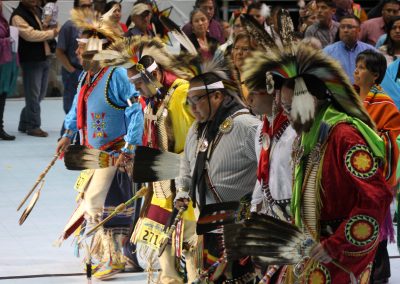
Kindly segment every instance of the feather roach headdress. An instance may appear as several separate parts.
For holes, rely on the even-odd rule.
[[[103,50],[103,44],[113,42],[120,38],[117,32],[113,30],[113,26],[111,23],[109,18],[116,6],[107,13],[102,16],[98,13],[89,9],[73,9],[71,12],[71,19],[76,26],[84,33],[90,34],[88,39],[77,39],[80,41],[87,43],[86,49],[85,53],[90,53],[92,54],[97,52]]]
[[[175,55],[169,52],[161,39],[156,37],[154,38],[149,38],[141,36],[134,36],[129,38],[122,38],[117,40],[105,50],[95,55],[94,60],[100,61],[102,66],[120,66],[128,69],[136,66],[138,71],[145,73],[148,75],[158,67],[164,70],[174,73],[179,77],[185,79],[191,78],[191,70],[186,70],[178,64],[178,62],[189,61],[194,57],[186,54],[185,56],[179,55]],[[154,66],[151,66],[145,69],[139,62],[141,58],[146,55],[151,56],[155,62]]]
[[[215,56],[211,59],[203,59],[193,44],[183,31],[179,27],[178,25],[168,18],[161,16],[160,19],[163,24],[174,36],[186,51],[181,52],[181,60],[175,61],[176,69],[179,69],[186,73],[187,79],[190,80],[198,79],[205,82],[202,78],[208,74],[212,74],[219,79],[209,84],[205,83],[203,87],[196,87],[197,89],[204,88],[209,90],[224,89],[232,96],[240,100],[237,95],[240,94],[240,88],[237,82],[238,75],[235,72],[230,58],[225,57],[222,53]]]
[[[172,46],[171,38],[169,37],[168,30],[165,26],[161,23],[160,18],[161,17],[169,18],[173,7],[171,6],[160,11],[156,1],[154,0],[152,2],[152,12],[155,17],[152,18],[152,23],[151,23],[153,30],[154,34],[155,34],[160,37],[165,44]]]
[[[347,75],[343,71],[340,65],[323,52],[304,44],[300,44],[296,46],[292,45],[290,49],[282,50],[275,49],[268,53],[262,52],[255,52],[252,57],[245,61],[244,76],[246,85],[251,89],[258,88],[265,80],[265,76],[266,72],[270,72],[273,76],[275,81],[282,82],[288,79],[294,79],[295,83],[294,90],[294,96],[291,108],[291,117],[305,124],[313,118],[315,110],[313,96],[321,96],[330,99],[339,105],[343,111],[351,116],[358,118],[368,125],[374,128],[374,124],[362,105],[362,103],[350,82]],[[321,88],[311,94],[309,90],[315,89],[318,85],[324,87],[321,94]]]
[[[284,9],[280,9],[277,14],[278,21],[278,35],[271,29],[271,34],[266,31],[264,27],[257,22],[254,17],[246,14],[241,15],[241,22],[252,39],[257,43],[260,48],[264,50],[264,54],[269,52],[273,49],[286,49],[288,53],[294,52],[290,49],[293,45],[294,29],[293,23],[288,11]],[[260,89],[266,89],[268,94],[273,94],[275,83],[272,75],[268,71],[260,70],[256,71],[254,66],[250,68],[252,73],[257,72],[256,78],[250,82],[246,82],[246,74],[249,75],[246,71],[242,79],[244,79],[246,88],[250,91],[255,88]],[[259,66],[257,57],[251,57],[250,60],[258,66]],[[256,56],[253,52],[252,56]],[[244,70],[248,70],[247,66]],[[252,74],[251,77],[255,77]]]
[[[241,14],[241,22],[245,29],[249,34],[261,48],[267,51],[274,48],[286,48],[291,47],[293,40],[294,28],[293,23],[288,11],[284,9],[280,9],[277,14],[278,22],[278,31],[277,35],[271,28],[271,33],[268,33],[263,26],[258,23],[253,16],[245,14]]]

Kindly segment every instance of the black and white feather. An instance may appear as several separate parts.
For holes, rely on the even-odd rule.
[[[239,259],[245,256],[255,256],[260,258],[266,263],[279,265],[290,264],[294,264],[300,262],[304,257],[309,255],[309,252],[314,244],[313,240],[307,237],[294,225],[274,218],[270,216],[254,214],[251,218],[244,221],[244,223],[224,225],[225,247],[228,259]]]

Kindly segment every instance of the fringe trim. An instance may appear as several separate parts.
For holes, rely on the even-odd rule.
[[[382,241],[388,239],[389,242],[391,243],[395,243],[395,238],[394,225],[393,225],[391,213],[389,208],[382,225],[380,228],[380,238],[379,236],[380,241]]]
[[[106,237],[105,233],[103,228],[100,228],[95,234],[92,239],[91,242],[90,249],[90,253],[91,255],[99,260],[101,259],[104,253],[103,242],[105,241]]]

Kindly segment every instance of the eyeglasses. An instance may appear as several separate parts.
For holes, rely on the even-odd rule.
[[[192,106],[197,105],[200,101],[202,99],[207,96],[212,94],[216,92],[215,91],[213,92],[209,92],[199,96],[187,97],[186,102],[187,105]]]
[[[354,29],[359,27],[354,25],[348,24],[341,24],[340,23],[339,28],[343,30],[346,29],[350,29],[348,30]]]
[[[92,8],[93,7],[93,3],[91,4],[84,4],[80,5],[80,8]]]
[[[400,10],[394,9],[385,9],[381,11],[384,12],[388,14],[397,15],[399,11]]]

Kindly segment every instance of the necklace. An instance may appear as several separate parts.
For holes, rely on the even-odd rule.
[[[208,141],[205,136],[206,136],[208,125],[206,125],[202,132],[202,134],[198,142],[197,151],[198,152],[203,152],[207,151],[209,145]]]

